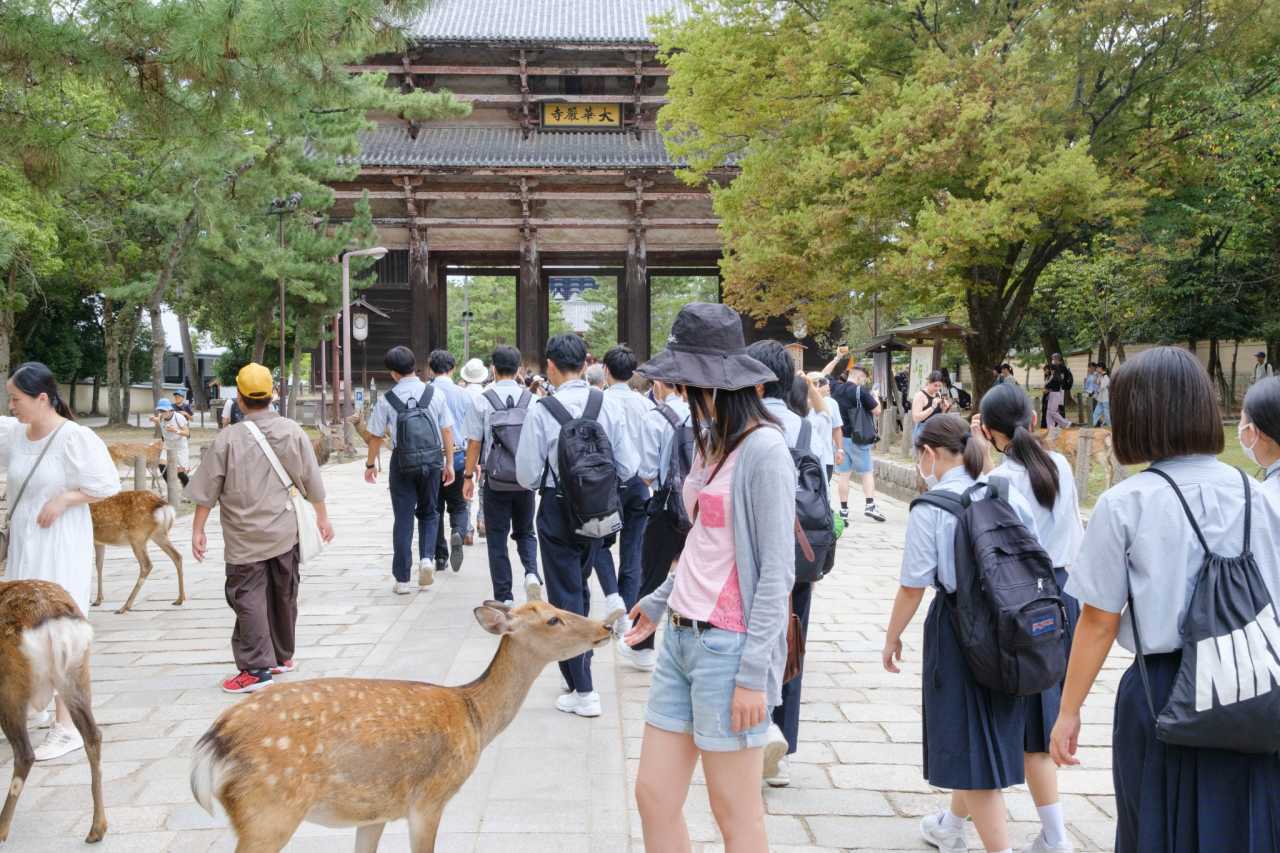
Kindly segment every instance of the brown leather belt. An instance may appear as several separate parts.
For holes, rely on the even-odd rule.
[[[674,626],[682,628],[691,628],[700,632],[712,629],[716,627],[712,623],[705,621],[688,619],[674,612],[670,612],[670,621]]]

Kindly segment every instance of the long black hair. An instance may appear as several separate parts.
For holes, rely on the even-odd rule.
[[[795,375],[785,401],[790,410],[802,418],[807,417],[810,411],[809,394],[810,387],[808,381],[803,376]]]
[[[1004,448],[1005,455],[1026,468],[1036,500],[1047,509],[1052,509],[1060,490],[1059,472],[1053,460],[1031,433],[1032,406],[1030,398],[1022,388],[1012,383],[1002,383],[989,390],[982,398],[980,408],[983,425],[1009,438],[1011,443]]]
[[[749,425],[755,422],[778,425],[778,421],[765,408],[754,386],[732,391],[705,389],[689,386],[688,391],[692,429],[698,450],[705,462],[713,459],[721,460],[737,447]]]
[[[31,361],[21,364],[11,372],[9,379],[24,394],[33,398],[45,394],[57,414],[68,420],[75,420],[73,412],[60,396],[56,379],[48,366],[40,362]]]
[[[1243,405],[1243,410],[1257,430],[1280,445],[1280,376],[1272,376],[1259,381],[1248,390]]]
[[[948,413],[933,417],[923,423],[922,428],[914,443],[917,452],[926,446],[943,449],[962,456],[963,464],[966,471],[974,480],[981,476],[986,460],[983,442],[972,440],[970,424],[961,416]]]

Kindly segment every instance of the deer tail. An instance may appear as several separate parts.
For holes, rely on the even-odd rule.
[[[176,509],[167,503],[156,508],[153,512],[153,516],[158,528],[167,534],[171,529],[176,520]]]
[[[190,774],[190,786],[194,799],[212,816],[216,816],[215,801],[225,779],[228,768],[228,757],[220,747],[220,739],[214,735],[215,729],[211,729],[200,739],[195,748]]]
[[[35,627],[22,632],[21,649],[28,661],[31,672],[31,694],[28,701],[33,708],[44,709],[55,689],[64,691],[75,683],[74,671],[88,660],[93,638],[93,629],[82,616],[61,616],[46,620]]]

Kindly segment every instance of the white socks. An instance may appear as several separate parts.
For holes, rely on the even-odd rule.
[[[1045,840],[1050,845],[1061,845],[1067,840],[1067,836],[1062,808],[1060,803],[1055,803],[1037,808]]]
[[[951,812],[949,808],[941,811],[940,824],[944,829],[953,831],[962,829],[965,825],[965,818],[957,816]]]

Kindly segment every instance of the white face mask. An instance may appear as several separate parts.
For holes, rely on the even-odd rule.
[[[1253,464],[1261,466],[1262,463],[1259,461],[1255,453],[1255,448],[1258,442],[1257,436],[1252,445],[1246,444],[1243,437],[1245,429],[1253,425],[1238,425],[1238,438],[1242,449],[1245,455]]]
[[[927,488],[931,489],[938,484],[939,478],[935,475],[936,469],[936,455],[931,463],[930,471],[927,475],[922,466],[917,463],[917,468],[918,472],[926,484]]]

